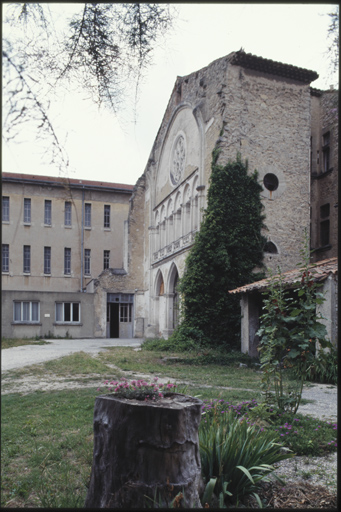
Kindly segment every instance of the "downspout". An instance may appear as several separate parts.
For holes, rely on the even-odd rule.
[[[84,188],[83,186],[82,193],[82,212],[81,231],[81,292],[83,292],[83,268],[84,260],[83,262],[84,256]]]

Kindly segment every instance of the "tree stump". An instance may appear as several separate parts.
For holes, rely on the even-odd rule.
[[[91,477],[85,507],[100,508],[141,508],[154,505],[151,499],[156,501],[155,506],[168,507],[176,495],[184,493],[179,506],[188,508],[192,507],[201,508],[199,494],[202,483],[198,433],[198,429],[201,418],[202,402],[196,398],[176,393],[167,393],[164,397],[154,401],[141,401],[133,399],[118,398],[111,395],[103,395],[96,398],[94,410],[94,447]]]

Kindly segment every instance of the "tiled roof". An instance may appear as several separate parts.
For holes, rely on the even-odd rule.
[[[132,191],[134,187],[133,185],[122,184],[100,181],[85,180],[81,180],[73,178],[59,177],[44,176],[28,174],[14,173],[6,172],[2,172],[2,181],[21,181],[33,183],[47,183],[53,185],[70,185],[75,187],[98,188],[109,188],[123,190]]]
[[[291,65],[278,62],[253,55],[240,50],[233,55],[231,63],[236,65],[270,74],[277,75],[293,79],[308,84],[317,79],[319,75],[315,71],[309,70]]]
[[[312,274],[315,281],[320,282],[325,280],[330,274],[335,275],[338,273],[338,265],[337,258],[336,257],[328,259],[310,265],[309,270]],[[245,293],[253,291],[264,291],[268,288],[271,278],[267,278],[247,285],[242,286],[228,292],[234,294],[241,293]],[[301,269],[294,269],[281,274],[284,286],[290,288],[301,280]]]

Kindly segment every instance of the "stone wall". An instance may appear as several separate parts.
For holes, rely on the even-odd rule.
[[[318,96],[313,97],[313,113],[312,136],[313,147],[312,158],[311,189],[311,246],[315,251],[313,254],[313,261],[319,261],[333,257],[338,256],[338,110],[338,91],[321,92]],[[324,152],[326,148],[324,145],[326,134],[329,134],[329,169],[325,170]],[[329,222],[329,243],[325,243],[321,232],[323,228],[322,223]]]

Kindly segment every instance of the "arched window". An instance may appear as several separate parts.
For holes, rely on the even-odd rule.
[[[174,240],[175,240],[179,239],[182,235],[181,222],[182,224],[181,211],[181,196],[180,192],[179,192],[176,198],[175,205],[175,227]]]
[[[160,212],[156,211],[155,216],[155,230],[154,234],[155,238],[154,245],[154,250],[157,251],[160,249],[160,236],[159,217],[159,213]]]
[[[274,254],[278,254],[278,250],[276,246],[273,242],[269,241],[265,243],[264,250],[265,253]]]
[[[160,225],[160,242],[161,246],[160,247],[161,249],[165,247],[166,243],[166,215],[165,206],[162,206],[161,212]]]
[[[184,222],[184,235],[185,235],[191,231],[191,212],[190,193],[190,189],[189,185],[187,185],[184,191],[184,202],[185,206],[184,215],[185,215]]]
[[[155,282],[155,295],[158,296],[163,296],[164,294],[164,282],[162,273],[159,269]]]
[[[172,243],[174,239],[173,212],[173,203],[172,199],[169,199],[167,207],[167,227],[166,232],[167,230],[166,237],[166,241],[167,245],[171,244]]]
[[[198,185],[198,177],[196,176],[194,180],[192,196],[194,197],[193,201],[192,210],[192,215],[193,219],[192,224],[192,229],[197,231],[199,223],[198,214],[198,192],[196,189]]]

